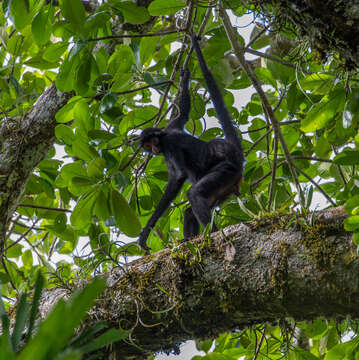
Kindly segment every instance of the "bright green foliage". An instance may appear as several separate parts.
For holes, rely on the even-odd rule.
[[[183,31],[170,31],[176,26],[183,29],[186,2],[179,0],[153,0],[147,8],[132,1],[104,0],[97,9],[88,8],[79,0],[5,0],[0,5],[0,121],[10,120],[11,130],[16,130],[46,88],[55,82],[58,91],[70,92],[70,101],[57,112],[54,133],[43,134],[50,141],[56,136],[54,146],[30,176],[12,219],[0,268],[1,291],[5,297],[14,298],[34,287],[39,272],[47,277],[46,285],[72,284],[75,276],[91,277],[95,271],[104,272],[117,265],[121,257],[143,255],[134,242],[161,198],[168,178],[166,165],[162,156],[149,158],[141,151],[137,151],[139,130],[154,126],[165,127],[178,90],[179,69],[174,67],[181,52],[180,46],[185,38]],[[344,73],[342,61],[335,55],[320,64],[315,50],[306,48],[290,30],[288,35],[293,43],[292,50],[279,56],[271,45],[275,35],[266,31],[251,45],[252,49],[270,53],[274,57],[256,62],[254,72],[264,87],[265,94],[281,126],[283,138],[295,164],[303,173],[297,173],[305,198],[302,208],[316,208],[319,194],[324,192],[336,205],[344,204],[349,217],[345,223],[347,230],[354,231],[353,242],[359,246],[359,134],[359,90],[357,73]],[[222,24],[213,11],[204,29],[202,46],[204,55],[221,88],[235,126],[242,132],[246,161],[240,199],[230,198],[213,214],[219,229],[270,211],[287,211],[298,208],[298,194],[282,147],[265,116],[260,98],[255,92],[246,100],[252,84],[250,78],[241,70],[233,57],[224,56],[231,48]],[[356,339],[340,344],[335,325],[319,320],[313,324],[299,324],[313,343],[309,350],[301,350],[287,341],[286,329],[267,327],[262,345],[257,349],[264,328],[223,335],[217,340],[215,350],[210,352],[210,342],[201,345],[208,359],[236,359],[242,356],[252,358],[258,349],[257,359],[281,359],[285,352],[292,359],[357,359]],[[20,296],[15,328],[10,336],[7,316],[1,306],[0,314],[3,321],[0,360],[36,355],[38,359],[61,353],[84,313],[64,325],[58,345],[51,344],[55,333],[49,330],[49,344],[40,351],[37,347],[48,328],[57,329],[60,313],[91,302],[100,291],[94,284],[83,299],[77,298],[70,304],[60,303],[41,328],[38,340],[32,339],[20,354],[15,354],[30,310],[26,298]],[[219,124],[207,121],[215,112],[203,90],[205,81],[193,56],[188,63],[191,74],[191,120],[186,126],[187,131],[206,141],[224,136]],[[183,211],[188,204],[186,194],[190,185],[186,184],[150,235],[149,244],[154,251],[173,246],[183,238]],[[123,336],[123,332],[105,333],[92,344],[82,344],[70,353],[62,353],[63,358],[79,358],[82,351],[90,351]],[[225,3],[238,17],[248,12],[242,1],[230,0]],[[207,10],[199,1],[192,24],[197,32]],[[251,40],[261,33],[263,28],[254,25]],[[238,33],[238,41],[245,46],[245,40]],[[349,324],[341,333],[354,329]],[[143,36],[149,33],[163,33],[156,36]],[[321,208],[330,204],[322,200]],[[19,164],[28,159],[18,158]]]
[[[339,326],[333,322],[317,319],[310,323],[295,323],[288,322],[280,328],[267,325],[265,327],[261,326],[253,330],[240,331],[232,334],[221,334],[212,344],[212,341],[196,341],[197,349],[206,353],[206,355],[192,357],[192,360],[236,360],[243,357],[243,359],[252,359],[254,354],[256,354],[256,358],[261,360],[268,359],[311,360],[348,360],[356,357],[359,350],[359,341],[358,337],[354,337],[349,341],[342,343],[337,343],[341,339],[340,332],[351,332],[355,326],[351,327],[343,324]],[[300,332],[301,337],[307,340],[304,342],[310,344],[306,350],[300,347],[293,346],[293,339],[298,338]]]
[[[0,311],[3,331],[0,337],[0,345],[1,349],[0,360],[10,359],[27,360],[72,359],[82,359],[84,354],[96,350],[114,342],[125,338],[129,335],[127,331],[113,329],[103,332],[104,325],[96,325],[85,333],[78,335],[71,343],[70,340],[74,334],[76,328],[84,318],[96,299],[101,293],[105,286],[105,280],[96,279],[89,284],[84,289],[74,294],[66,303],[63,299],[59,301],[45,320],[39,324],[39,329],[33,335],[33,328],[34,322],[38,309],[40,296],[43,285],[43,279],[39,275],[35,288],[35,294],[31,304],[27,302],[27,296],[23,295],[18,303],[16,313],[16,323],[11,333],[8,328],[9,320],[3,309],[3,304],[0,299]],[[25,334],[25,344],[19,342]],[[102,333],[97,337],[97,333]]]

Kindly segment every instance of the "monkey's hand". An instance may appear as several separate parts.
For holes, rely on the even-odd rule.
[[[150,231],[150,229],[145,228],[141,231],[140,235],[138,239],[138,244],[140,248],[146,251],[146,254],[150,254],[149,253],[150,248],[147,245],[147,239],[149,235]]]

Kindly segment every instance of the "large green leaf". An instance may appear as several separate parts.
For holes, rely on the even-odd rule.
[[[14,18],[16,28],[20,30],[22,29],[31,22],[31,19],[30,4],[29,0],[12,0],[10,3],[10,9],[12,14]]]
[[[93,159],[99,156],[95,149],[82,139],[77,137],[76,141],[73,142],[72,147],[74,154],[88,163]]]
[[[149,5],[148,10],[150,14],[150,15],[155,16],[170,15],[174,14],[185,6],[185,2],[180,0],[155,0]]]
[[[339,165],[359,165],[359,151],[357,151],[350,149],[345,149],[339,154],[334,157],[333,162]]]
[[[18,360],[39,360],[54,359],[56,355],[60,354],[66,344],[74,333],[76,328],[80,323],[82,319],[86,316],[88,310],[92,307],[95,300],[105,288],[105,280],[96,278],[92,282],[79,292],[75,293],[66,304],[61,298],[55,306],[48,317],[42,322],[36,335],[27,345],[18,357]]]
[[[345,218],[344,224],[345,230],[350,231],[358,231],[359,229],[359,215],[354,215],[356,216],[352,216],[346,219]]]
[[[99,195],[100,189],[94,188],[83,194],[74,209],[71,215],[71,223],[77,228],[83,228],[88,225],[91,221],[92,217],[92,210]]]
[[[312,132],[320,129],[324,127],[327,123],[333,119],[336,113],[343,110],[344,106],[345,98],[345,93],[344,89],[339,89],[331,92],[328,96],[324,96],[320,102],[314,105],[310,110],[305,118],[302,122],[301,126],[301,130],[305,132]]]
[[[44,8],[42,8],[38,14],[35,17],[32,23],[32,33],[37,44],[42,45],[47,43],[50,39],[52,29],[52,25],[50,21],[49,20],[49,14],[48,9]],[[44,58],[47,60],[49,59]]]
[[[151,61],[155,52],[155,50],[159,40],[158,37],[143,37],[140,42],[139,52],[140,56],[141,64],[143,65],[147,62]]]
[[[142,24],[146,22],[150,19],[150,16],[148,11],[145,7],[139,6],[137,6],[134,2],[128,1],[125,1],[117,3],[116,7],[120,9],[123,14],[124,17],[126,22],[133,24]]]
[[[115,217],[118,226],[120,230],[126,234],[127,236],[134,237],[138,236],[141,230],[141,225],[134,210],[128,205],[128,203],[121,193],[114,189],[112,189],[111,194],[111,209]]]
[[[334,82],[335,78],[333,74],[327,73],[315,73],[313,74],[307,75],[304,79],[300,81],[300,86],[302,90],[309,90],[314,92],[314,93],[326,95],[333,87]]]
[[[108,72],[113,75],[117,74],[118,73],[126,73],[130,71],[131,67],[135,62],[135,60],[134,55],[132,49],[127,45],[123,44],[119,46],[118,46],[115,52],[113,53],[108,62]]]
[[[62,11],[63,15],[66,19],[71,25],[74,30],[77,31],[81,32],[83,28],[86,16],[84,7],[81,1],[82,0],[61,0],[60,4]]]

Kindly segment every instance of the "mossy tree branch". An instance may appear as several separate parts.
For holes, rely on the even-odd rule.
[[[302,226],[303,218],[298,215],[277,216],[229,227],[205,240],[196,239],[194,243],[196,250],[195,254],[184,244],[175,251],[167,249],[135,261],[123,268],[115,268],[108,276],[108,288],[91,311],[85,324],[85,328],[99,321],[107,321],[110,327],[124,327],[132,330],[131,338],[138,347],[125,342],[114,343],[111,351],[119,358],[142,359],[154,351],[171,350],[187,339],[216,337],[219,333],[254,324],[277,321],[289,316],[297,320],[308,320],[321,316],[328,318],[358,317],[359,299],[357,295],[359,288],[359,280],[356,275],[359,270],[359,259],[349,233],[344,231],[342,222],[345,216],[342,207],[315,214],[313,226]],[[46,316],[51,302],[65,295],[66,290],[58,290],[45,295],[41,310],[42,316]]]

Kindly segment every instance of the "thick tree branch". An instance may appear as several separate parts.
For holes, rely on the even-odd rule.
[[[1,125],[0,132],[2,136],[2,150],[0,154],[0,218],[2,219],[0,223],[0,235],[1,249],[3,249],[7,228],[12,215],[18,205],[18,202],[22,195],[27,181],[30,176],[40,161],[44,159],[55,140],[54,129],[56,125],[55,115],[58,110],[66,104],[71,94],[58,92],[54,82],[39,98],[34,106],[28,114],[22,119],[14,119],[8,118],[3,121]]]
[[[343,230],[342,222],[345,217],[343,208],[335,208],[315,214],[313,226],[300,226],[304,219],[295,214],[273,217],[229,227],[213,235],[211,239],[193,241],[198,253],[194,255],[185,244],[174,251],[167,249],[135,261],[122,268],[115,268],[108,276],[108,288],[92,310],[84,327],[104,320],[114,327],[120,326],[133,330],[131,337],[139,348],[125,342],[113,344],[112,351],[121,359],[142,359],[153,351],[170,350],[187,339],[215,337],[218,333],[268,321],[273,322],[285,317],[292,317],[296,320],[308,320],[321,316],[328,318],[343,318],[348,315],[356,319],[359,314],[359,280],[356,275],[359,270],[359,259],[349,233]],[[45,317],[53,301],[65,295],[66,291],[58,289],[45,294],[41,311]],[[158,324],[153,327],[144,326]]]

